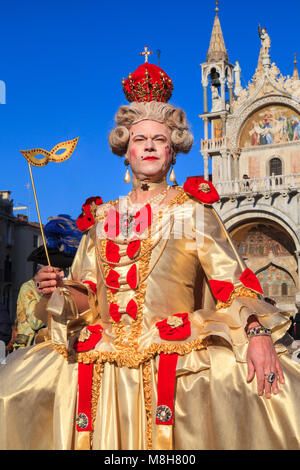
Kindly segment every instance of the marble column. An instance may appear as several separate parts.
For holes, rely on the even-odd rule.
[[[203,86],[203,107],[204,113],[207,113],[208,111],[208,101],[207,86]]]
[[[300,310],[300,251],[295,251],[296,257],[297,257],[298,269],[298,283],[296,295],[296,299],[295,303],[298,310],[299,312]]]
[[[209,155],[206,153],[203,154],[204,168],[204,179],[207,180],[209,179]]]

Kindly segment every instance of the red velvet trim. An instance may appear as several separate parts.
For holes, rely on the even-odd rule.
[[[143,232],[151,225],[152,221],[152,212],[150,204],[148,204],[142,208],[141,209],[141,210],[136,213],[135,218],[135,232],[139,234]]]
[[[212,204],[216,202],[220,199],[219,195],[216,189],[211,182],[198,177],[190,177],[185,182],[183,187],[184,191],[200,201],[207,204]],[[199,189],[200,184],[207,184],[209,187],[209,192],[205,192]]]
[[[216,299],[221,301],[226,303],[229,299],[234,289],[234,284],[230,282],[214,280],[210,280],[209,283],[213,294]]]
[[[92,291],[96,294],[97,288],[95,283],[91,281],[85,280],[87,281],[83,281],[83,284],[88,284]]]
[[[156,424],[165,425],[172,425],[174,420],[174,399],[176,376],[176,369],[178,357],[178,354],[164,355],[166,354],[162,353],[160,355],[158,372],[157,393],[157,407],[161,405],[165,405],[169,407],[172,412],[172,416],[170,420],[166,422],[162,422],[156,418]]]
[[[188,319],[188,313],[181,313],[183,314],[178,314],[172,315],[180,318],[183,320],[183,324],[177,327],[173,327],[167,323],[168,318],[156,323],[156,327],[158,328],[160,337],[162,339],[171,341],[178,340],[183,340],[187,338],[191,335],[191,325]]]
[[[94,348],[99,341],[100,341],[102,337],[102,333],[103,329],[101,325],[97,324],[98,325],[91,325],[86,327],[89,332],[91,333],[90,337],[87,340],[83,341],[79,341],[78,338],[74,341],[73,348],[75,351],[80,352],[85,352],[90,350]]]
[[[137,268],[136,264],[133,264],[129,270],[126,277],[127,283],[132,289],[136,289],[137,288],[138,280],[137,272]]]
[[[126,254],[127,252],[127,256],[132,259],[139,253],[141,245],[141,241],[139,240],[133,240],[128,244]]]
[[[78,388],[79,392],[78,401],[78,408],[77,415],[83,413],[87,416],[88,420],[88,425],[84,430],[77,425],[76,426],[77,432],[92,431],[91,401],[92,397],[92,389],[93,367],[93,363],[88,364],[82,363],[78,363]]]
[[[108,240],[106,246],[106,258],[108,262],[118,263],[120,261],[119,246],[112,241],[110,240]]]
[[[244,272],[242,274],[239,280],[241,281],[244,286],[253,290],[258,293],[263,294],[263,291],[259,282],[259,281],[254,273],[248,268],[246,268]]]

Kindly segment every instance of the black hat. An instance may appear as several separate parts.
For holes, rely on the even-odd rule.
[[[60,268],[65,269],[71,266],[75,255],[69,255],[54,249],[48,247],[48,253],[50,260],[51,266]],[[48,265],[48,261],[46,255],[44,246],[41,246],[32,251],[32,253],[28,256],[27,261],[35,262],[35,263],[43,265]]]

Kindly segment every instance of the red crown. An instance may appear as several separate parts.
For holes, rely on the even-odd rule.
[[[163,102],[168,102],[172,95],[173,85],[172,81],[164,71],[154,64],[145,63],[139,66],[137,70],[128,76],[127,80],[123,79],[122,83],[124,92],[127,100],[131,102],[135,101],[140,102],[148,102],[152,101]]]

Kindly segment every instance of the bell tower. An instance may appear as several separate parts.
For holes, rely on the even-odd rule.
[[[204,161],[204,175],[207,180],[209,177],[209,157],[212,157],[213,175],[218,175],[218,179],[223,181],[231,178],[231,160],[228,154],[226,134],[226,124],[228,115],[230,114],[233,100],[233,91],[234,81],[233,77],[234,67],[229,61],[228,54],[225,45],[219,17],[219,1],[216,1],[215,16],[209,48],[206,59],[206,62],[201,64],[202,72],[203,100],[203,114],[200,115],[204,123],[204,139],[201,144],[201,151]]]

